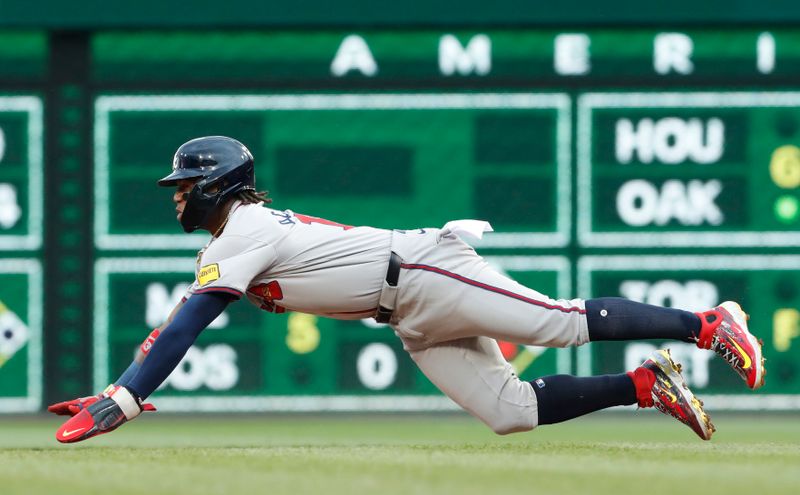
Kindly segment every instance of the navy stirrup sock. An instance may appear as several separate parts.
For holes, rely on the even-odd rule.
[[[622,298],[598,298],[585,301],[589,337],[590,341],[619,340],[669,339],[693,343],[701,330],[701,322],[698,316],[690,312],[640,303]]]
[[[589,377],[579,377],[568,375],[556,375],[539,378],[530,383],[534,390],[538,404],[538,425],[544,425],[558,423],[602,409],[614,406],[633,404],[637,402],[636,389],[632,380],[628,374],[620,374]]]

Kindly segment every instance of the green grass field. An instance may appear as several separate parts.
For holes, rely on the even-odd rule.
[[[416,494],[625,494],[710,494],[721,493],[796,494],[800,492],[800,415],[713,415],[719,430],[711,442],[700,442],[689,429],[670,419],[649,411],[637,414],[601,414],[564,424],[540,428],[533,432],[498,437],[474,419],[459,415],[425,416],[231,416],[176,416],[152,413],[110,434],[77,445],[62,446],[53,439],[60,418],[0,418],[0,493],[5,494],[201,494]]]

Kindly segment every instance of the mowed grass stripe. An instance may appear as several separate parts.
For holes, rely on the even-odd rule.
[[[689,429],[656,414],[601,415],[569,423],[542,428],[532,433],[498,437],[476,421],[462,416],[408,417],[367,416],[293,419],[281,417],[183,417],[150,415],[113,433],[74,446],[58,446],[53,437],[59,418],[15,419],[0,421],[0,479],[3,493],[38,494],[62,492],[132,494],[288,493],[332,495],[358,493],[403,494],[573,493],[614,494],[633,492],[698,494],[737,493],[744,488],[770,494],[795,493],[800,485],[800,428],[797,416],[752,417],[726,416],[715,418],[721,431],[711,443],[698,440]]]

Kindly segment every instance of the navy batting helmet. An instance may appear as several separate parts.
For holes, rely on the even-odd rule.
[[[249,150],[237,140],[222,136],[208,136],[190,140],[179,147],[174,156],[172,173],[158,181],[159,186],[171,187],[176,185],[179,180],[200,178],[188,194],[186,205],[181,218],[181,224],[186,232],[192,232],[203,226],[209,219],[213,211],[239,191],[255,188],[254,159]]]

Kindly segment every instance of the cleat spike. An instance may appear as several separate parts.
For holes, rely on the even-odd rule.
[[[660,350],[655,352],[643,363],[643,367],[651,370],[656,376],[656,380],[650,391],[652,398],[652,405],[660,412],[673,418],[689,427],[703,440],[709,440],[714,430],[709,417],[703,409],[702,403],[692,392],[679,372],[680,368],[672,359],[669,350]]]

